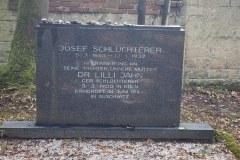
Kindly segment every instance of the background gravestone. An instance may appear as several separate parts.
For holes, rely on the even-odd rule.
[[[177,27],[124,26],[120,26],[66,25],[57,27],[54,25],[43,25],[38,28],[37,78],[37,124],[62,124],[85,125],[106,125],[119,126],[123,125],[136,126],[178,126],[180,117],[180,109],[182,78],[184,39],[184,31]]]

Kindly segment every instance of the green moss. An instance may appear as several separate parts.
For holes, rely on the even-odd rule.
[[[7,65],[0,68],[0,88],[3,88],[11,86],[20,85],[25,86],[34,84],[35,76],[35,68],[36,70],[35,61],[35,56],[34,29],[38,19],[39,19],[38,7],[36,5],[36,1],[31,0],[31,1],[20,0],[19,3],[18,13],[17,20],[17,24],[12,43]]]
[[[7,143],[1,142],[0,145],[0,155],[3,155],[5,152],[7,148]],[[0,133],[4,131],[0,130]]]
[[[7,86],[24,85],[30,85],[34,83],[35,75],[35,68],[34,51],[34,47],[33,42],[29,42],[23,46],[21,40],[20,35],[14,38],[16,39],[12,42],[12,46],[8,64],[0,69],[0,88],[7,87]]]
[[[213,104],[218,104],[219,102],[218,98],[211,98],[213,97],[209,98],[208,103]]]
[[[35,61],[33,57],[34,52],[34,48],[33,43],[29,43],[26,47],[20,47],[19,42],[14,41],[16,42],[13,42],[13,46],[11,52],[15,52],[18,54],[10,55],[8,64],[0,69],[0,86],[1,88],[9,86],[21,85],[25,86],[34,84],[35,74]],[[17,40],[21,41],[20,38]]]
[[[240,147],[237,145],[236,141],[230,134],[226,133],[223,132],[218,130],[218,131],[215,132],[215,135],[217,139],[220,139],[225,141],[226,143],[227,148],[233,153],[238,160],[240,160]]]
[[[220,92],[235,91],[240,91],[240,82],[226,81],[211,81],[205,80],[207,81],[195,81],[185,82],[184,85],[186,87],[200,87],[216,91],[216,92]]]
[[[0,116],[5,118],[9,118],[13,116],[13,115],[14,114],[9,111],[2,111],[0,114]]]
[[[17,121],[21,121],[32,120],[34,119],[32,118],[33,116],[26,113],[22,113],[20,114],[16,116],[18,117],[13,118]]]
[[[201,87],[198,87],[196,88],[197,92],[198,92],[202,94],[208,94],[209,90],[209,89]]]

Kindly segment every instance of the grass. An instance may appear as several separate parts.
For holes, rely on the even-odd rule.
[[[236,141],[234,137],[229,134],[219,130],[218,129],[215,133],[215,137],[219,140],[221,140],[225,141],[227,147],[235,156],[238,160],[240,160],[240,147],[238,146]]]

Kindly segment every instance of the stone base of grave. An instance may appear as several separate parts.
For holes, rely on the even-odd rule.
[[[115,139],[113,138],[122,139],[149,139],[172,140],[194,140],[201,141],[212,142],[214,135],[214,129],[207,124],[201,123],[181,123],[179,127],[174,127],[170,128],[166,127],[137,127],[133,128],[115,127],[104,127],[82,126],[36,126],[34,121],[4,121],[2,128],[4,135],[4,137],[11,138],[31,138],[29,139],[38,138],[92,138]]]

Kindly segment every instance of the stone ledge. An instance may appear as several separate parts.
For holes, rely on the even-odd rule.
[[[181,123],[179,127],[167,128],[169,127],[136,127],[132,129],[121,127],[112,127],[74,126],[35,126],[35,121],[4,121],[1,129],[4,130],[4,137],[11,138],[29,138],[33,139],[44,138],[92,138],[115,139],[113,138],[122,139],[150,139],[173,140],[194,140],[208,142],[212,142],[214,134],[214,129],[207,124],[201,123]]]

